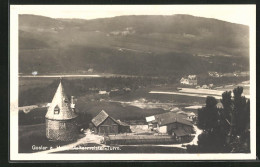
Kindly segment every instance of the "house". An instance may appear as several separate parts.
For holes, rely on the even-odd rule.
[[[127,133],[131,132],[130,127],[129,125],[119,120],[117,120],[110,116],[103,110],[97,115],[97,116],[92,119],[92,122],[94,126],[93,129],[95,132],[96,133],[102,135],[116,134],[121,133]]]
[[[34,76],[35,76],[39,73],[37,71],[33,71],[32,74]]]
[[[206,85],[202,85],[201,89],[202,88],[203,89],[207,89],[210,88]]]
[[[89,73],[93,73],[94,69],[91,68],[89,69],[88,70]]]
[[[214,77],[219,77],[219,74],[216,72],[208,72],[209,76]]]
[[[161,133],[166,133],[170,135],[178,141],[180,142],[184,141],[190,137],[193,132],[194,134],[193,125],[190,121],[187,120],[187,114],[186,116],[183,114],[179,114],[175,112],[167,112],[169,113],[165,113],[148,117],[146,117],[146,119],[148,122],[149,127],[154,129]]]
[[[190,75],[186,78],[187,77],[182,77],[180,81],[181,84],[190,85],[197,85],[197,76],[195,75]]]
[[[108,95],[109,93],[110,92],[100,90],[99,93],[101,95]]]
[[[200,88],[200,87],[199,85],[194,88],[198,89]]]
[[[126,87],[122,89],[124,90],[122,91],[129,92],[131,91],[131,88]]]
[[[197,76],[195,75],[189,75],[188,78],[190,85],[197,85]]]
[[[148,124],[148,128],[153,129],[153,128],[157,128],[157,124],[156,121],[155,116],[148,116],[150,117],[146,117],[146,121]]]
[[[46,136],[49,140],[60,141],[71,141],[77,139],[79,131],[77,123],[77,119],[78,115],[76,112],[74,101],[74,97],[72,95],[70,103],[66,95],[61,81],[60,82],[60,83],[53,98],[52,103],[51,103],[45,116],[46,120]]]
[[[196,114],[192,112],[185,112],[180,110],[180,111],[177,112],[177,114],[181,114],[182,115],[184,120],[189,120],[187,121],[194,122],[196,119]]]
[[[187,120],[190,120],[188,121],[194,122],[197,118],[196,114],[193,112],[189,112],[191,113],[187,113]]]
[[[189,80],[186,78],[182,77],[180,81],[181,84],[189,85]]]

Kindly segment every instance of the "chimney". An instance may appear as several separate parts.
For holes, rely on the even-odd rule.
[[[71,107],[74,112],[75,110],[75,101],[74,96],[71,96]]]

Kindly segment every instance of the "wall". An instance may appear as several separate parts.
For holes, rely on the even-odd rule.
[[[131,131],[130,126],[121,126],[120,124],[119,129],[119,133],[130,133]]]
[[[167,133],[167,126],[162,126],[158,128],[159,132],[162,133]]]
[[[100,125],[99,125],[98,129],[98,133],[101,134],[105,135],[110,134],[118,134],[119,130],[118,132],[118,124],[110,118],[109,117]]]
[[[172,129],[179,128],[183,128],[188,129],[191,133],[193,131],[193,127],[188,125],[179,123],[178,122],[176,123],[168,124],[167,127],[167,133],[171,134]]]
[[[60,121],[58,120],[54,120],[46,119],[46,137],[51,140],[66,141],[71,141],[77,139],[79,132],[79,130],[76,124],[76,123],[75,119],[69,120],[63,121],[65,120]]]

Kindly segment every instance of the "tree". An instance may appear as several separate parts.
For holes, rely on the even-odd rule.
[[[234,135],[236,135],[240,136],[245,132],[247,125],[248,125],[250,120],[249,121],[248,117],[250,114],[250,110],[247,110],[247,104],[245,96],[242,96],[243,91],[243,87],[238,87],[233,90],[234,96],[234,110],[233,108],[235,124]]]
[[[238,87],[233,90],[234,97],[232,100],[231,91],[227,91],[222,94],[222,99],[220,100],[224,108],[216,108],[217,100],[213,97],[207,97],[206,102],[206,106],[198,110],[198,127],[203,130],[203,133],[199,136],[198,141],[198,145],[197,147],[193,145],[186,148],[188,152],[219,152],[250,152],[250,101],[243,96],[242,95],[243,91],[243,87]]]
[[[224,132],[221,125],[223,121],[221,118],[219,114],[219,109],[216,107],[217,101],[214,97],[208,96],[206,99],[206,106],[201,109],[198,110],[198,128],[203,129],[203,133],[198,137],[198,150],[193,147],[189,147],[189,150],[193,151],[196,150],[200,152],[208,152],[206,153],[213,152],[226,152],[225,137],[225,130]]]
[[[231,93],[231,91],[225,91],[222,95],[222,99],[219,101],[221,102],[223,106],[223,110],[222,113],[224,117],[228,119],[229,122],[231,119],[232,110],[233,106],[233,102],[231,98],[232,98]]]
[[[243,87],[238,87],[233,90],[234,95],[234,99],[233,101],[234,105],[233,110],[233,120],[234,120],[233,124],[234,124],[231,128],[230,132],[232,137],[230,143],[229,143],[232,148],[231,152],[250,152],[250,100],[245,100],[247,99],[243,96],[242,95],[243,91]]]
[[[221,102],[223,106],[222,110],[221,107],[219,112],[221,120],[221,125],[223,132],[225,132],[227,136],[228,136],[230,132],[231,122],[234,120],[231,120],[232,116],[233,108],[233,103],[231,93],[231,91],[225,91],[222,95],[222,99],[220,99],[220,103]]]
[[[217,102],[217,101],[214,97],[208,96],[206,99],[206,106],[198,110],[198,126],[201,130],[202,129],[207,132],[213,131],[214,128],[218,126],[218,110],[216,106]]]

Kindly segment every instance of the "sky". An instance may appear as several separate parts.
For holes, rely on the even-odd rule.
[[[249,25],[254,22],[255,16],[255,5],[16,5],[13,7],[19,10],[19,14],[32,14],[45,16],[55,18],[68,18],[91,19],[102,18],[118,16],[123,15],[165,15],[184,14],[188,14],[190,15],[217,19],[234,23]]]

